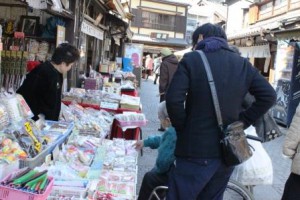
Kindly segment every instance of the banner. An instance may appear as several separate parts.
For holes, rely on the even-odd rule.
[[[124,57],[129,58],[131,58],[132,62],[135,67],[139,67],[142,66],[143,48],[143,44],[131,43],[126,43],[125,46]]]

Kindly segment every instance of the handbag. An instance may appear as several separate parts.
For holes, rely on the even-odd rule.
[[[214,106],[219,128],[220,128],[222,134],[221,143],[222,156],[225,164],[228,166],[234,166],[244,162],[252,156],[252,152],[246,138],[246,135],[243,128],[244,124],[240,121],[233,122],[233,123],[228,125],[224,130],[223,126],[223,122],[221,114],[220,105],[218,100],[216,88],[208,61],[205,55],[202,50],[197,50],[202,59],[204,65],[208,80],[212,96]]]

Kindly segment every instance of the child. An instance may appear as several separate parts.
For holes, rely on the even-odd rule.
[[[138,200],[147,200],[149,197],[153,189],[158,186],[167,186],[168,180],[168,173],[175,159],[174,153],[176,142],[176,132],[174,128],[171,124],[170,120],[167,113],[165,101],[164,101],[159,104],[158,111],[158,117],[160,120],[162,125],[166,130],[163,135],[159,136],[151,136],[144,140],[138,141],[135,145],[134,143],[136,149],[139,150],[144,147],[149,147],[152,149],[158,149],[158,154],[154,168],[150,171],[145,174],[142,183],[139,193]]]

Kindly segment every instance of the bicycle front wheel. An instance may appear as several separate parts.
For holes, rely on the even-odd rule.
[[[250,191],[244,186],[240,183],[234,180],[229,180],[228,184],[224,193],[223,200],[254,200],[254,198]]]

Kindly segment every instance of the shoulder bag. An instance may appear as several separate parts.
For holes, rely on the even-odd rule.
[[[243,128],[244,124],[240,121],[233,122],[233,123],[228,125],[224,130],[223,123],[221,114],[220,105],[218,100],[216,88],[208,61],[205,55],[202,50],[197,50],[201,57],[204,64],[205,69],[207,76],[211,92],[215,110],[218,122],[218,125],[222,133],[221,143],[222,149],[222,155],[224,162],[227,166],[233,166],[242,163],[247,160],[252,156],[252,152],[246,138],[246,135]]]

